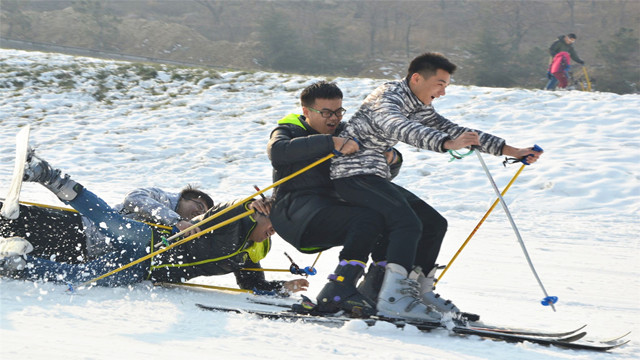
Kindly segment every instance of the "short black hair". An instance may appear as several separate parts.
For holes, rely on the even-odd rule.
[[[194,186],[189,184],[184,188],[181,191],[180,195],[180,199],[191,200],[201,199],[205,201],[208,210],[215,205],[211,197],[203,191],[199,190]]]
[[[573,33],[569,33],[567,36],[570,38],[576,40],[574,39],[578,39],[577,38],[576,34]]]
[[[435,75],[438,69],[442,69],[452,75],[456,71],[457,66],[451,62],[442,54],[434,52],[429,52],[418,56],[412,60],[409,66],[406,78],[408,82],[414,73],[419,73],[426,78]]]
[[[328,82],[323,80],[314,83],[306,87],[302,92],[300,96],[300,99],[302,106],[307,107],[312,106],[317,98],[326,99],[343,99],[343,94],[337,84],[333,82]]]

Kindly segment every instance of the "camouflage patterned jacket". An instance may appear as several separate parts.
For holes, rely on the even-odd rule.
[[[383,152],[401,142],[423,149],[439,152],[445,152],[444,145],[445,141],[456,138],[461,134],[468,131],[475,131],[480,135],[481,151],[495,155],[501,155],[505,140],[490,134],[457,125],[438,114],[431,105],[425,105],[412,93],[406,80],[399,80],[385,83],[372,92],[364,101],[360,108],[349,121],[345,129],[338,136],[353,138],[360,142],[360,150],[354,154],[332,158],[331,178],[335,179],[359,175],[374,175],[389,179],[390,173]]]

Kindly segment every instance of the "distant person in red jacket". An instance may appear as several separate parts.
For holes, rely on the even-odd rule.
[[[550,65],[548,70],[549,80],[545,88],[547,90],[554,90],[557,86],[560,88],[566,88],[568,84],[568,72],[570,68],[570,64],[571,58],[569,52],[563,51],[556,54],[553,59]]]

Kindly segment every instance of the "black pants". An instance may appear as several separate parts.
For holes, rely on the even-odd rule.
[[[366,208],[337,204],[333,206],[325,207],[314,216],[307,226],[300,242],[300,246],[302,250],[313,247],[326,248],[337,246],[343,246],[339,259],[350,260],[357,260],[366,263],[376,243],[382,240],[384,229],[384,219],[381,214]]]
[[[334,180],[335,187],[340,196],[348,202],[358,206],[366,207],[374,210],[384,217],[385,225],[388,235],[378,242],[372,253],[372,260],[377,261],[385,260],[390,263],[396,263],[403,266],[409,271],[416,265],[421,266],[425,272],[431,270],[435,264],[447,227],[447,221],[436,210],[407,190],[382,178],[375,176],[354,176],[350,177]]]
[[[14,220],[3,219],[0,215],[0,236],[5,237],[17,236],[28,240],[34,248],[30,255],[66,263],[77,264],[86,260],[86,242],[81,217],[78,213],[35,206],[20,205],[20,213],[18,218]]]

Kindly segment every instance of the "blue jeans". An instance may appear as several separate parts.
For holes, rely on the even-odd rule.
[[[72,264],[60,263],[47,259],[26,256],[27,262],[26,268],[17,274],[18,278],[36,280],[40,279],[55,282],[76,284],[87,281],[127,264],[148,254],[147,249],[150,245],[152,229],[149,225],[129,219],[123,217],[95,194],[83,188],[73,201],[64,201],[99,226],[100,230],[106,236],[111,238],[116,251],[82,264]],[[114,286],[130,284],[143,281],[148,274],[150,260],[147,260],[105,278],[97,281],[97,285],[106,286]]]
[[[556,87],[558,83],[558,79],[555,76],[551,75],[547,84],[545,87],[545,90],[555,90]]]

